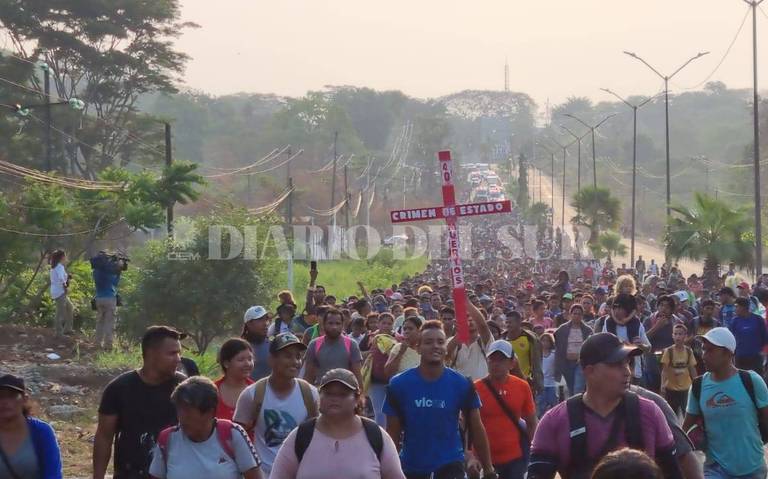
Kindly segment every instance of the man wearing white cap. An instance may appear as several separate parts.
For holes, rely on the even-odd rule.
[[[703,361],[708,372],[694,381],[688,400],[683,428],[687,431],[694,425],[703,426],[707,441],[705,472],[705,478],[726,478],[765,479],[767,471],[764,456],[760,424],[768,425],[768,389],[762,378],[755,372],[738,370],[732,363],[736,348],[736,340],[731,331],[723,327],[716,327],[700,338],[703,343]]]
[[[255,381],[266,377],[270,375],[271,371],[268,360],[269,356],[269,344],[268,331],[270,319],[269,313],[263,306],[257,305],[249,308],[244,315],[244,324],[241,337],[250,343],[254,354],[254,368],[251,374],[251,378]]]
[[[486,355],[488,362],[488,374],[485,378],[475,381],[475,387],[482,403],[480,410],[481,419],[485,427],[489,442],[492,462],[500,479],[522,479],[526,474],[529,444],[537,425],[536,409],[531,390],[527,381],[509,374],[515,363],[514,349],[508,340],[496,340],[489,345]]]

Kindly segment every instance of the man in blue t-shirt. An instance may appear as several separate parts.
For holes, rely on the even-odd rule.
[[[421,358],[419,366],[405,371],[392,378],[388,388],[383,410],[387,417],[387,431],[399,447],[402,467],[407,479],[456,479],[465,477],[464,462],[468,458],[467,469],[478,473],[481,467],[487,478],[496,476],[491,462],[489,445],[479,412],[481,404],[472,382],[455,371],[444,366],[447,349],[446,336],[439,321],[431,320],[422,324],[419,350]],[[464,422],[469,424],[469,433],[477,458],[471,457],[466,458],[459,420],[459,413],[465,414]]]
[[[733,334],[736,339],[735,364],[738,369],[753,370],[762,376],[763,370],[763,360],[762,351],[768,340],[768,333],[764,319],[750,312],[750,306],[748,298],[740,297],[735,300],[735,315],[728,328]]]
[[[729,328],[735,314],[735,308],[734,301],[736,296],[732,288],[726,286],[720,289],[719,294],[718,294],[721,305],[718,318],[721,325]]]
[[[768,388],[762,378],[752,371],[748,372],[754,393],[753,403],[738,370],[733,364],[733,356],[737,349],[737,340],[727,328],[716,327],[702,337],[703,349],[703,360],[708,371],[701,379],[701,387],[698,397],[695,392],[689,395],[683,429],[687,431],[702,420],[707,442],[706,453],[705,478],[725,478],[764,479],[767,472],[758,420],[768,425]]]

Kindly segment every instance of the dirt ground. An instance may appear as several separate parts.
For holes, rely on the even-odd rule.
[[[56,431],[61,446],[64,465],[64,477],[69,479],[91,477],[91,451],[96,424],[97,407],[101,391],[108,381],[121,371],[96,369],[92,362],[96,351],[85,339],[76,336],[57,340],[48,329],[36,328],[25,328],[14,326],[0,326],[0,371],[12,373],[24,377],[32,400],[33,414],[51,423]]]

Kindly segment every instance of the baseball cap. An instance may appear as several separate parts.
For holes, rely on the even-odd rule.
[[[259,319],[263,318],[267,314],[267,310],[262,306],[259,305],[250,307],[245,313],[244,316],[244,324],[252,320]]]
[[[736,345],[736,339],[730,330],[724,327],[717,327],[712,329],[702,336],[696,336],[715,346],[722,347],[728,349],[731,353],[735,353]]]
[[[336,368],[328,371],[322,378],[319,385],[319,389],[323,388],[327,385],[333,382],[339,382],[351,390],[356,392],[359,391],[359,385],[355,376],[351,371],[341,368]]]
[[[567,300],[573,300],[573,294],[569,293],[565,293],[562,297],[562,299]]]
[[[395,292],[391,295],[391,299],[394,301],[399,301],[403,299],[403,295],[399,292]]]
[[[19,377],[15,376],[11,374],[5,374],[0,377],[0,388],[11,389],[22,393],[26,392],[25,384],[23,379]]]
[[[485,357],[489,357],[496,352],[500,352],[510,359],[514,359],[515,357],[514,349],[509,341],[501,339],[493,341],[489,346]]]
[[[685,290],[681,290],[674,293],[674,295],[678,298],[680,302],[687,302],[689,298],[688,294]]]
[[[298,337],[291,333],[287,332],[276,335],[270,342],[269,349],[270,354],[274,354],[283,349],[290,346],[297,345],[301,346],[305,351],[307,347],[304,343],[300,341]]]
[[[580,354],[580,363],[582,367],[601,363],[614,364],[622,361],[629,357],[633,357],[642,354],[640,347],[625,345],[615,334],[605,332],[594,334],[585,340],[581,347]]]
[[[750,284],[745,281],[741,281],[737,286],[737,289],[751,289]]]

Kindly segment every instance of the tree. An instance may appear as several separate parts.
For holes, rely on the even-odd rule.
[[[608,261],[612,261],[612,257],[619,255],[626,255],[627,251],[627,247],[622,242],[622,237],[618,232],[612,231],[605,231],[600,234],[597,244],[590,245],[590,249],[596,259],[600,259],[605,257]]]
[[[189,56],[174,50],[172,39],[179,36],[183,29],[197,25],[179,22],[180,10],[179,0],[159,0],[148,2],[140,0],[102,1],[61,0],[56,2],[26,2],[8,1],[0,2],[0,25],[7,32],[15,55],[31,61],[44,61],[50,68],[53,95],[67,99],[77,97],[87,104],[81,118],[87,120],[77,135],[80,154],[86,161],[82,166],[76,158],[72,162],[82,175],[93,178],[98,171],[117,163],[123,164],[142,156],[157,157],[158,151],[137,149],[135,140],[143,132],[154,131],[158,140],[163,131],[137,113],[137,103],[141,95],[154,91],[173,92]],[[29,83],[37,90],[42,90],[40,71],[30,71]],[[86,148],[84,144],[95,145],[97,149]]]
[[[546,227],[549,221],[549,205],[542,202],[538,202],[531,205],[525,211],[524,216],[528,223],[535,225],[539,228],[542,229]]]
[[[591,186],[584,187],[578,192],[574,196],[571,206],[576,209],[579,213],[570,220],[573,224],[587,227],[590,231],[590,236],[588,242],[589,245],[594,245],[598,243],[599,235],[602,230],[616,228],[620,219],[620,214],[621,208],[619,200],[611,195],[610,191],[606,188],[597,188]]]
[[[723,201],[702,193],[696,193],[692,207],[672,206],[673,215],[670,221],[666,241],[668,255],[675,259],[683,257],[698,261],[704,259],[704,278],[705,286],[710,287],[715,284],[721,264],[733,261],[737,266],[749,268],[754,266],[754,245],[747,235],[753,227],[750,208],[746,207],[733,207]]]
[[[255,218],[242,209],[227,208],[196,219],[193,223],[194,235],[184,243],[162,242],[150,242],[137,260],[142,265],[135,290],[128,294],[125,301],[123,329],[132,337],[139,337],[148,325],[157,323],[168,324],[187,332],[194,341],[199,352],[203,354],[214,339],[223,335],[237,333],[242,326],[242,313],[253,304],[268,304],[273,297],[280,266],[273,242],[266,242],[268,227],[278,223],[279,219],[271,216]],[[233,227],[243,235],[247,226],[254,235],[248,244],[258,249],[258,260],[248,260],[240,257],[230,260],[216,260],[209,257],[211,226],[224,225]],[[233,244],[233,237],[223,228],[222,251],[225,256]]]

